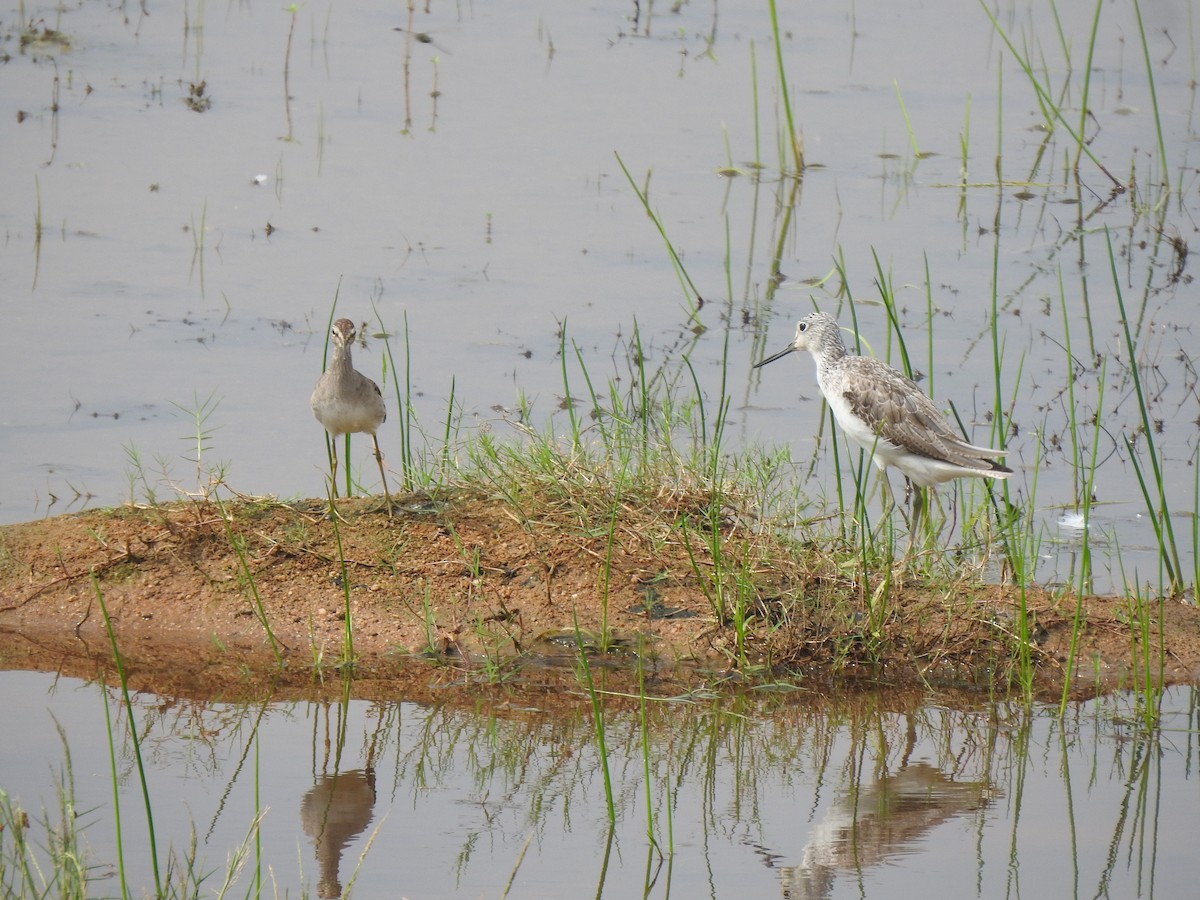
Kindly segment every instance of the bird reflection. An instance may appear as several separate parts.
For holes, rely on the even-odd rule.
[[[368,827],[373,818],[376,795],[374,761],[382,716],[377,717],[375,732],[368,737],[364,768],[339,771],[347,738],[349,702],[346,696],[341,703],[322,705],[323,715],[313,721],[324,721],[323,749],[320,766],[314,765],[314,784],[303,796],[300,806],[301,824],[306,835],[312,840],[319,871],[318,894],[320,898],[337,898],[343,893],[339,871],[342,856],[347,846]],[[321,738],[314,732],[314,743]]]
[[[986,782],[955,782],[932,766],[916,762],[848,793],[835,803],[823,820],[813,828],[800,865],[780,867],[781,895],[788,900],[813,900],[830,896],[836,876],[840,873],[862,872],[908,850],[942,822],[986,806],[993,795]]]
[[[301,803],[300,812],[303,830],[312,839],[319,868],[318,896],[322,898],[340,897],[342,889],[338,873],[342,854],[352,840],[364,831],[371,822],[376,798],[374,769],[371,767],[332,774],[319,774],[314,786],[306,792]]]

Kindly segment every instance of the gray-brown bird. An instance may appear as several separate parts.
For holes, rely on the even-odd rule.
[[[944,415],[914,381],[875,357],[848,354],[837,322],[829,314],[818,312],[798,321],[794,341],[784,349],[754,365],[756,369],[795,351],[808,350],[815,360],[818,386],[839,425],[850,440],[867,451],[880,471],[894,465],[914,484],[927,488],[958,477],[970,476],[1003,479],[1013,474],[1011,469],[993,460],[1005,455],[1005,450],[970,444],[949,428]]]
[[[379,386],[353,367],[351,349],[357,335],[354,324],[349,319],[341,318],[332,323],[331,334],[334,350],[328,366],[317,382],[310,399],[311,408],[316,418],[330,434],[332,449],[332,480],[336,497],[337,457],[337,438],[343,434],[358,433],[370,434],[374,447],[374,453],[380,471],[389,516],[392,508],[376,431],[386,421],[386,407]]]

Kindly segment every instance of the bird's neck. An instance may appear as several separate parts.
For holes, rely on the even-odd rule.
[[[814,348],[814,356],[819,367],[827,366],[840,360],[848,355],[847,348],[839,336],[835,335],[828,338],[818,347]]]
[[[350,348],[345,346],[336,346],[334,352],[332,359],[329,365],[330,369],[343,373],[352,370],[352,358]]]

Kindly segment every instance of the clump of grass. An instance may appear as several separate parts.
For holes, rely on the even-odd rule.
[[[722,450],[727,398],[704,398],[685,361],[683,380],[646,359],[635,329],[630,340],[632,378],[609,381],[606,394],[575,346],[576,369],[563,363],[564,395],[576,399],[573,383],[582,380],[593,409],[587,416],[571,402],[564,403],[563,434],[514,422],[520,440],[500,443],[493,434],[480,434],[468,442],[458,479],[485,488],[504,501],[531,534],[543,536],[565,530],[590,543],[599,566],[597,594],[601,599],[599,634],[604,635],[612,549],[635,539],[686,564],[718,627],[729,630],[729,662],[748,672],[765,659],[785,664],[814,654],[846,664],[880,661],[894,650],[892,632],[902,583],[895,578],[895,530],[886,519],[862,541],[845,542],[848,516],[822,509],[816,518],[792,523],[778,513],[796,508],[794,472],[785,455],[754,451],[731,457]],[[974,567],[954,568],[946,558],[932,585],[968,578]],[[851,513],[867,524],[865,471]],[[793,526],[805,531],[805,546],[791,543],[786,534]],[[564,357],[571,345],[561,337]],[[809,643],[823,629],[826,637]]]
[[[704,596],[715,645],[742,672],[817,662],[838,669],[879,664],[902,650],[937,664],[948,659],[981,657],[982,638],[959,632],[908,634],[915,576],[925,598],[969,592],[988,531],[957,548],[959,562],[930,548],[908,572],[897,566],[897,520],[888,514],[876,519],[868,500],[870,461],[860,453],[854,470],[856,494],[841,504],[814,504],[797,488],[796,469],[786,452],[754,450],[729,455],[725,435],[730,399],[722,376],[716,394],[705,392],[687,354],[661,356],[644,346],[636,322],[610,377],[592,370],[564,324],[559,336],[564,404],[541,431],[528,424],[529,408],[509,424],[515,437],[503,441],[495,428],[458,443],[450,410],[440,443],[421,444],[424,433],[413,418],[406,452],[409,484],[426,492],[454,493],[497,502],[530,534],[551,583],[554,555],[570,545],[595,559],[596,620],[577,623],[596,638],[601,655],[612,638],[611,605],[629,581],[629,560],[636,560],[634,583],[665,573],[665,584]],[[353,527],[330,496],[324,504],[329,524],[305,526],[326,533],[339,567],[343,632],[337,666],[350,669],[356,659],[351,573],[343,531]],[[481,664],[498,679],[507,676],[511,653],[523,652],[519,628],[474,609],[452,623],[469,627],[486,650]],[[273,631],[250,570],[251,547],[229,506],[219,506],[224,515],[196,528],[222,529],[269,642],[275,646]],[[1022,585],[1018,620],[986,654],[1012,658],[1028,691],[1036,656]],[[474,597],[486,597],[488,580],[497,569],[451,526]],[[211,453],[206,401],[194,407],[197,480],[207,487],[199,461]],[[427,595],[421,606],[426,645],[439,656],[442,641],[432,612],[442,599]],[[965,528],[973,533],[990,508],[962,504]],[[1014,543],[1026,560],[1036,556],[1036,543]],[[877,264],[885,307],[891,295],[887,277]],[[1031,522],[1012,525],[1016,537],[1033,535]],[[895,337],[901,360],[911,357],[902,339]],[[654,619],[653,602],[646,601],[647,622]],[[325,664],[314,643],[314,665]],[[205,491],[188,501],[200,508]],[[144,472],[132,481],[150,483]]]
[[[83,833],[84,827],[76,806],[74,774],[69,747],[63,727],[56,719],[55,724],[63,749],[63,765],[55,778],[56,808],[53,814],[45,810],[36,824],[18,801],[0,788],[0,895],[7,897],[38,897],[87,898],[92,866]]]

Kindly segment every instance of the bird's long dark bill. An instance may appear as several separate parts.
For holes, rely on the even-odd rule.
[[[792,346],[788,346],[787,348],[761,361],[753,366],[753,368],[758,368],[775,361],[791,353],[795,348]]]

